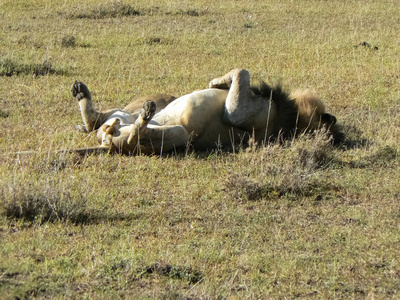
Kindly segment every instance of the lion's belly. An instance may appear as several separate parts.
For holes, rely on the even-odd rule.
[[[120,124],[121,126],[125,125],[129,125],[134,123],[137,117],[136,118],[131,114],[122,110],[118,110],[120,111],[117,111],[110,116],[104,124],[110,125],[116,120],[114,119],[118,119],[120,120]]]
[[[237,129],[232,130],[232,126],[223,121],[223,116],[225,109],[225,101],[229,90],[213,89],[208,89],[195,92],[181,97],[170,104],[161,112],[155,115],[153,121],[160,125],[182,125],[191,136],[191,141],[195,149],[207,149],[219,147],[231,146],[239,143],[244,132]]]
[[[110,126],[114,123],[116,119],[119,119],[119,123],[118,128],[114,133],[113,135],[115,136],[119,136],[123,130],[128,131],[131,126],[135,121],[137,117],[127,112],[122,110],[119,110],[115,112],[101,125],[106,125]],[[104,131],[100,129],[103,127],[101,127],[97,132],[97,139],[100,145],[101,143],[102,145],[104,136],[103,135]],[[129,131],[128,134],[129,136]]]
[[[215,122],[215,119],[222,123],[222,116],[224,112],[225,102],[228,90],[210,89],[199,91],[180,97],[170,104],[162,111],[154,116],[153,121],[160,125],[182,125],[189,133],[193,132],[196,134],[201,134],[209,124]]]

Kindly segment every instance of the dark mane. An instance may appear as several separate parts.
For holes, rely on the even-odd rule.
[[[291,138],[295,134],[297,122],[298,113],[298,109],[294,99],[290,99],[289,93],[285,92],[282,87],[280,83],[274,86],[269,85],[263,81],[260,81],[259,85],[250,87],[252,91],[256,96],[261,96],[268,100],[271,100],[276,106],[277,111],[277,115],[274,124],[273,138],[276,139],[279,137],[285,139]]]

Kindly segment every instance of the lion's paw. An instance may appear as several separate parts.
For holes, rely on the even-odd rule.
[[[230,84],[226,83],[228,82],[223,82],[219,79],[216,79],[212,80],[209,84],[209,88],[225,89],[229,89],[230,88]]]
[[[90,92],[88,88],[85,84],[81,82],[75,81],[76,82],[72,85],[71,90],[72,95],[77,98],[78,101],[89,96],[90,96]]]
[[[154,115],[156,110],[156,106],[155,102],[151,101],[152,100],[148,100],[144,103],[143,107],[140,112],[141,116],[144,121],[150,120]]]

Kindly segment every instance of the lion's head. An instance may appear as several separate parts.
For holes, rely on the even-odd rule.
[[[297,133],[307,132],[311,132],[322,129],[326,129],[327,131],[332,137],[335,144],[341,143],[343,139],[343,135],[340,130],[338,125],[336,117],[331,114],[326,113],[324,104],[316,93],[316,92],[310,89],[304,89],[300,90],[296,90],[291,93],[290,97],[295,100],[298,110]]]

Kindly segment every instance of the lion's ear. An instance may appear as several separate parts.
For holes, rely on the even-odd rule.
[[[337,120],[336,117],[330,114],[326,113],[325,113],[323,114],[322,114],[321,118],[321,122],[325,124],[333,125],[336,124]]]

